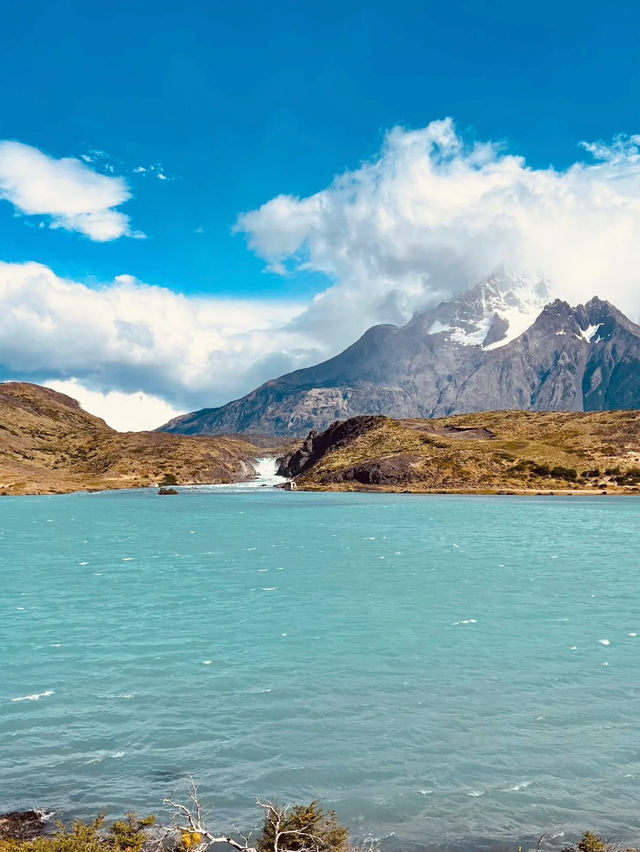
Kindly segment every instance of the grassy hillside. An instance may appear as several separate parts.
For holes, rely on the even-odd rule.
[[[148,432],[134,433],[119,433],[108,427],[104,421],[84,411],[74,399],[49,389],[26,383],[0,383],[0,494],[60,493],[76,490],[137,487],[161,482],[165,477],[178,483],[205,482],[230,482],[249,477],[253,473],[249,460],[266,452],[237,437],[198,438]]]
[[[336,442],[311,459],[311,466],[303,467],[295,482],[299,488],[337,490],[352,489],[483,492],[608,491],[626,493],[640,491],[640,411],[621,411],[582,413],[501,411],[456,416],[434,420],[395,420],[385,417],[369,418],[365,428],[345,443]]]

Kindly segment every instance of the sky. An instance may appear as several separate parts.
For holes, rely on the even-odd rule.
[[[31,380],[63,390],[118,429],[154,428],[180,412],[223,404],[273,377],[334,355],[376,322],[405,322],[413,313],[471,286],[499,265],[549,277],[556,294],[576,303],[597,294],[640,319],[640,7],[624,0],[607,9],[594,2],[539,2],[533,7],[511,2],[359,2],[221,2],[118,0],[105,4],[27,0],[4,8],[0,44],[0,311],[0,380]]]

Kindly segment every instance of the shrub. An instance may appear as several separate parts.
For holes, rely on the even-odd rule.
[[[178,484],[177,479],[175,475],[171,473],[165,473],[163,478],[159,484],[163,486],[172,486]]]
[[[0,840],[0,852],[142,852],[145,840],[143,829],[154,823],[155,817],[140,818],[135,814],[129,814],[125,820],[118,821],[107,831],[103,831],[104,817],[100,816],[91,823],[76,821],[68,831],[60,822],[54,835],[23,841],[12,839]]]
[[[274,852],[277,837],[279,841],[279,848],[294,851],[313,848],[314,852],[350,852],[348,829],[340,825],[333,811],[324,811],[316,800],[307,805],[295,805],[290,808],[284,808],[277,805],[266,806],[265,820],[260,838],[256,844],[258,852]]]
[[[534,464],[531,468],[531,473],[538,476],[543,477],[548,477],[551,472],[550,466],[547,464]]]
[[[640,468],[634,467],[623,472],[619,472],[613,477],[616,483],[620,485],[637,485],[640,481]]]
[[[143,831],[144,828],[151,826],[155,823],[155,816],[150,816],[145,818],[141,818],[135,813],[128,813],[126,819],[115,822],[110,829],[110,839],[113,850],[122,850],[125,852],[142,852],[144,844],[145,838]]]
[[[607,847],[603,840],[598,836],[589,831],[585,831],[581,839],[577,845],[573,845],[562,850],[562,852],[606,852]]]
[[[577,472],[574,468],[569,468],[559,465],[551,469],[550,474],[553,477],[559,479],[563,479],[567,481],[577,481]]]
[[[599,468],[595,468],[584,471],[583,476],[586,478],[600,478],[602,474]]]
[[[448,444],[442,442],[428,435],[420,435],[420,440],[424,445],[439,449],[448,449]]]

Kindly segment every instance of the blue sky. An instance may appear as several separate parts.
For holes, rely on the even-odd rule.
[[[10,265],[38,262],[60,279],[99,288],[124,275],[158,288],[218,301],[261,313],[267,300],[275,311],[267,328],[288,328],[294,315],[331,284],[348,287],[347,274],[335,258],[313,259],[305,243],[283,237],[272,211],[233,234],[237,218],[282,195],[301,200],[330,187],[336,176],[379,158],[387,132],[395,126],[418,131],[450,115],[464,144],[500,142],[503,154],[519,155],[541,175],[592,160],[578,143],[640,132],[640,54],[637,37],[640,13],[636,3],[620,2],[609,10],[596,3],[542,2],[529,7],[511,2],[322,2],[115,2],[96,4],[36,1],[7,5],[0,34],[0,68],[5,83],[0,94],[0,139],[17,141],[54,159],[77,158],[91,171],[121,180],[130,198],[112,207],[129,217],[132,236],[98,240],[50,213],[30,213],[13,200],[0,201],[0,259]],[[116,369],[86,368],[80,352],[53,368],[44,347],[41,362],[30,352],[0,351],[1,376],[79,382],[97,394],[142,392],[163,399],[175,409],[218,403],[276,372],[328,355],[373,321],[398,321],[425,301],[413,284],[385,315],[383,306],[369,314],[354,301],[353,313],[363,317],[330,340],[322,331],[330,317],[298,325],[295,339],[278,340],[264,356],[261,370],[250,356],[233,382],[150,379],[121,357]],[[449,281],[436,282],[432,271],[427,296],[453,289]],[[627,182],[636,160],[632,140],[624,152]],[[235,328],[234,345],[254,330],[251,322]],[[609,150],[604,157],[608,165],[620,157]],[[465,261],[464,270],[475,271],[477,264]],[[217,360],[211,370],[229,371]]]

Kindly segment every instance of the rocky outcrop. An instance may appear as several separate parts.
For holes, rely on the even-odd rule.
[[[12,812],[0,815],[0,840],[28,841],[46,834],[50,827],[45,810],[32,810],[20,812]]]
[[[336,422],[321,434],[311,431],[299,449],[293,453],[280,458],[277,475],[292,479],[305,472],[312,467],[327,453],[347,446],[383,422],[385,418],[368,416],[353,417],[343,422]]]
[[[329,485],[343,483],[355,483],[372,486],[389,486],[396,487],[410,484],[416,478],[415,467],[420,461],[420,457],[412,454],[400,454],[394,456],[371,460],[335,471],[324,472],[316,479],[319,485]]]
[[[467,295],[415,316],[403,327],[384,325],[373,327],[348,349],[324,363],[271,380],[242,398],[216,409],[207,409],[177,418],[161,429],[182,434],[260,433],[283,436],[302,436],[310,430],[323,430],[336,420],[362,415],[382,415],[398,418],[432,418],[479,411],[512,409],[585,411],[640,408],[640,329],[611,304],[596,298],[574,308],[560,299],[545,305],[546,285],[495,277],[473,288]]]

